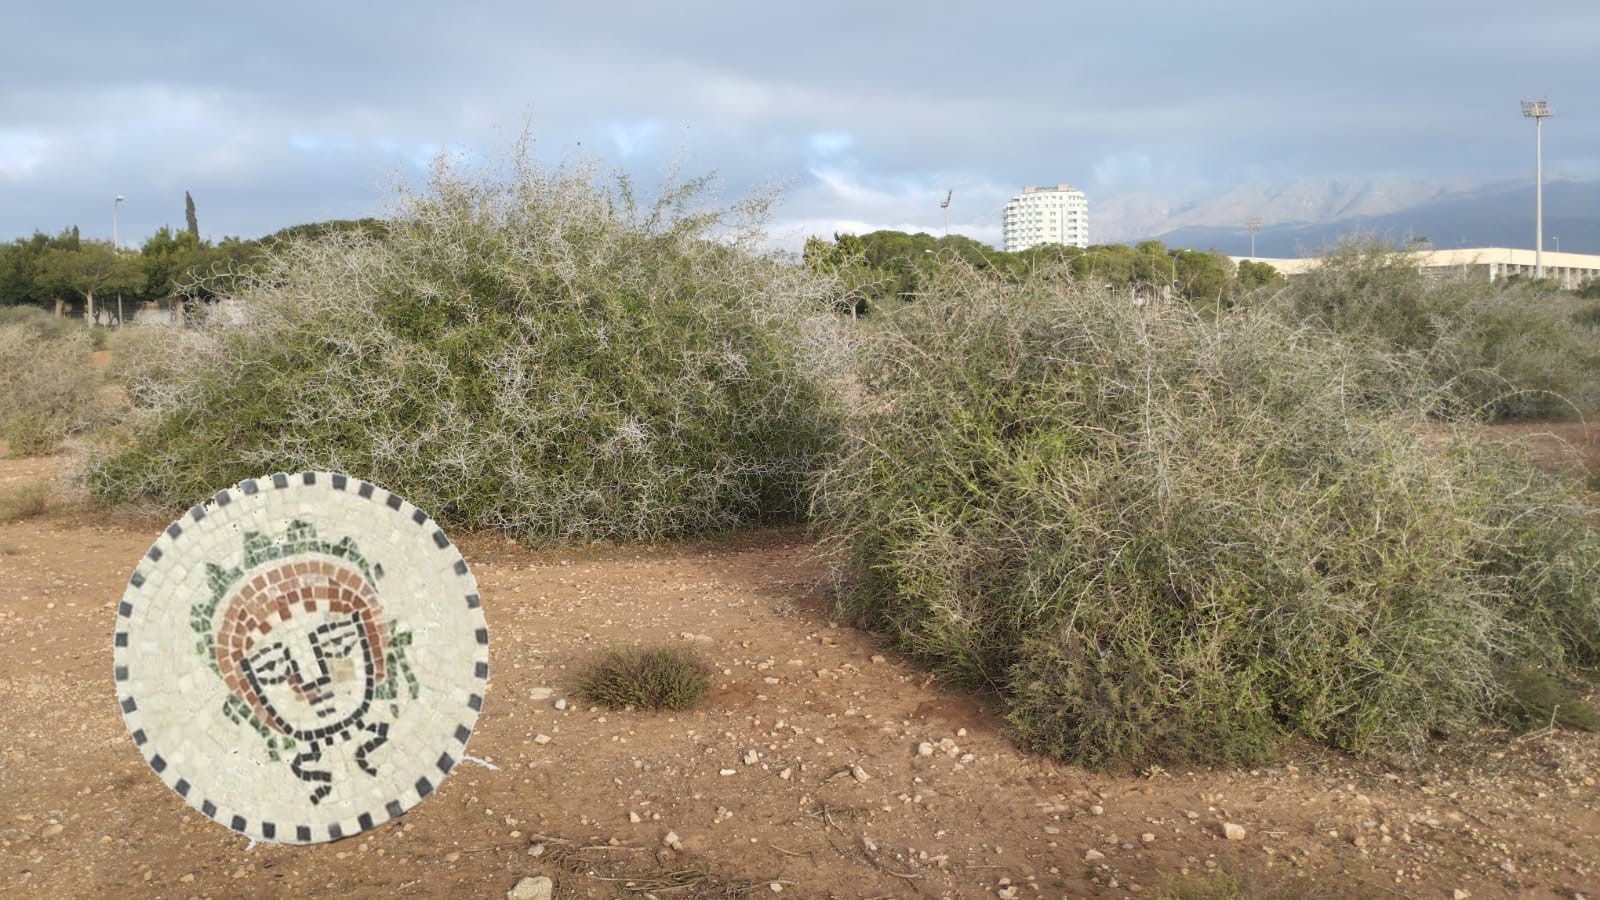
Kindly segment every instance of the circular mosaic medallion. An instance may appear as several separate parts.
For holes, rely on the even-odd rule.
[[[398,816],[430,793],[461,758],[483,701],[488,669],[488,633],[474,580],[459,552],[426,514],[391,492],[337,473],[306,472],[247,482],[221,492],[168,527],[136,567],[120,606],[114,640],[114,676],[126,725],[153,770],[189,804],[232,830],[266,842],[310,843],[340,839]]]

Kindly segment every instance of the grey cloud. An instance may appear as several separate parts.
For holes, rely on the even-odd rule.
[[[1333,175],[1495,180],[1523,174],[1530,143],[1515,100],[1548,92],[1557,110],[1546,148],[1550,170],[1588,176],[1600,136],[1600,65],[1592,51],[1600,9],[1577,3],[1300,2],[1201,4],[1169,0],[1126,4],[558,4],[276,4],[237,10],[222,6],[55,5],[18,26],[0,72],[0,235],[79,224],[91,233],[108,233],[110,196],[124,192],[123,236],[134,239],[181,216],[183,190],[194,191],[207,233],[257,234],[304,220],[378,212],[387,182],[420,178],[422,160],[441,147],[481,155],[502,152],[528,123],[544,155],[559,156],[575,146],[625,164],[646,181],[677,159],[690,170],[717,169],[733,194],[778,178],[789,186],[778,229],[880,225],[938,230],[943,189],[955,188],[954,229],[992,238],[1005,197],[1024,183],[1074,182],[1098,199],[1151,190],[1182,197],[1250,181]]]

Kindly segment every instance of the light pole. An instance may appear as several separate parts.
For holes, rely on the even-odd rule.
[[[1259,231],[1262,223],[1260,217],[1252,217],[1247,220],[1246,227],[1250,234],[1251,238],[1251,250],[1250,255],[1253,260],[1256,256],[1256,235]]]
[[[1536,239],[1535,243],[1536,253],[1535,279],[1543,279],[1542,251],[1542,120],[1552,115],[1547,100],[1542,99],[1534,101],[1522,101],[1521,106],[1524,117],[1534,119],[1536,123]]]
[[[118,233],[117,217],[118,207],[125,199],[123,195],[117,194],[113,204],[113,256],[120,252],[120,245]],[[123,320],[123,309],[121,292],[119,287],[117,297],[118,319],[119,328]]]
[[[944,212],[944,233],[947,238],[949,234],[949,208],[953,194],[953,190],[947,190],[947,196],[940,204],[941,208]]]

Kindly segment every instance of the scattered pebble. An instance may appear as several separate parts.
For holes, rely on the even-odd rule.
[[[1241,841],[1245,840],[1246,834],[1246,829],[1241,825],[1234,823],[1222,823],[1222,832],[1226,839],[1232,841]]]
[[[551,900],[553,893],[553,883],[549,877],[543,876],[523,877],[511,891],[507,892],[506,897],[510,900]]]

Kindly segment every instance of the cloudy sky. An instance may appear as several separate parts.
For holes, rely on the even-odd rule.
[[[367,3],[149,4],[88,2],[33,5],[26,20],[11,19],[0,57],[0,238],[79,224],[87,235],[110,236],[112,197],[126,195],[119,219],[125,243],[183,218],[183,191],[194,193],[204,234],[254,236],[304,221],[381,213],[397,181],[415,181],[440,151],[475,161],[504,154],[526,125],[546,158],[587,152],[652,182],[677,161],[689,172],[716,171],[729,197],[774,182],[785,189],[772,229],[780,244],[815,233],[883,227],[939,230],[944,190],[953,188],[952,229],[994,242],[1005,198],[1025,184],[1075,183],[1098,204],[1137,194],[1189,199],[1245,185],[1314,177],[1488,181],[1527,176],[1533,135],[1516,108],[1519,98],[1548,95],[1557,114],[1546,133],[1546,168],[1558,176],[1600,179],[1600,4],[1589,0],[1450,0],[1056,3],[609,3]]]

